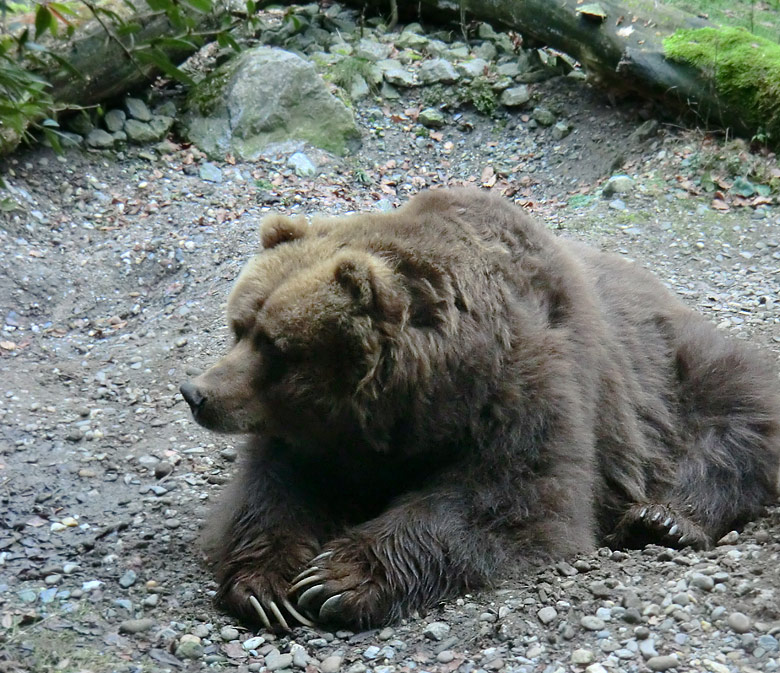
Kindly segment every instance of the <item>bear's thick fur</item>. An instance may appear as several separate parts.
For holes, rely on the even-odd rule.
[[[480,586],[532,561],[570,556],[598,545],[633,546],[651,542],[674,546],[708,547],[724,533],[757,515],[776,496],[780,447],[780,396],[773,366],[740,341],[729,340],[672,296],[653,276],[623,259],[554,236],[512,204],[481,191],[465,189],[423,192],[397,211],[307,222],[276,215],[264,222],[261,252],[244,268],[229,298],[228,315],[236,343],[222,360],[181,390],[199,423],[218,432],[250,433],[245,462],[210,530],[208,550],[216,568],[222,605],[241,618],[274,627],[312,620],[358,628],[381,625]]]

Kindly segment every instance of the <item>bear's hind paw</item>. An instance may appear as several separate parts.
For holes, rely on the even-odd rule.
[[[267,610],[262,606],[260,602],[255,596],[250,594],[248,600],[260,620],[267,629],[272,631],[276,629],[268,615],[269,611],[276,622],[284,631],[290,631],[291,627],[281,610],[274,600],[270,600],[267,605]],[[286,597],[279,600],[282,607],[296,620],[301,624],[306,626],[313,627],[314,623],[310,620],[302,615],[290,602]]]

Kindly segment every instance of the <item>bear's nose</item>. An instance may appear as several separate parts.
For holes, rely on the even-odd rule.
[[[190,382],[185,382],[180,387],[180,391],[185,400],[189,405],[192,411],[195,412],[203,405],[207,398],[202,394],[197,386]]]

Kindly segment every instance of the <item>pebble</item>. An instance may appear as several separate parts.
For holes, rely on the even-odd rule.
[[[136,582],[137,578],[137,574],[133,569],[129,569],[119,578],[119,583],[123,588],[127,588],[131,586]]]
[[[229,626],[225,626],[220,629],[220,637],[223,641],[227,642],[239,639],[239,631],[235,627]]]
[[[193,634],[184,634],[180,639],[175,651],[176,657],[186,659],[197,659],[204,655],[204,648],[201,642],[201,638]]]
[[[439,652],[436,656],[436,660],[440,663],[449,663],[454,660],[455,656],[454,652],[451,650],[446,650]]]
[[[320,667],[321,673],[337,673],[341,670],[341,666],[343,661],[343,657],[338,655],[331,655],[322,660]]]
[[[750,618],[741,612],[734,612],[728,615],[727,622],[730,628],[735,632],[741,634],[748,632],[751,629],[752,625]]]
[[[537,612],[537,616],[540,621],[545,625],[549,624],[556,619],[558,615],[557,611],[552,607],[548,606],[541,609]]]
[[[659,656],[653,657],[646,661],[646,666],[652,671],[664,671],[679,666],[679,662],[676,656],[672,655],[663,655]]]
[[[210,182],[219,183],[223,182],[223,175],[221,169],[211,162],[205,162],[200,165],[199,171],[199,175],[202,180]]]
[[[436,641],[441,641],[450,633],[450,626],[443,622],[432,622],[426,626],[423,631],[423,635],[427,638]]]
[[[290,647],[290,653],[293,657],[292,662],[293,667],[302,669],[306,668],[310,661],[310,658],[303,646],[297,643],[293,643]]]
[[[605,622],[601,619],[597,617],[588,615],[582,617],[580,621],[580,625],[585,629],[591,631],[599,631],[605,628]]]
[[[261,636],[256,636],[245,640],[242,644],[243,649],[247,651],[252,650],[256,650],[262,646],[265,642],[265,638]]]
[[[119,626],[119,632],[131,634],[141,633],[149,630],[156,624],[155,620],[151,618],[140,618],[138,619],[132,619],[121,622]]]
[[[714,588],[715,582],[712,576],[696,573],[691,576],[689,583],[690,585],[704,591],[710,591]]]
[[[293,658],[292,654],[286,653],[282,654],[278,653],[270,653],[265,658],[265,665],[267,670],[272,671],[287,668],[292,664]]]
[[[571,663],[575,665],[580,665],[584,666],[592,663],[595,657],[593,651],[586,649],[575,649],[571,655]]]

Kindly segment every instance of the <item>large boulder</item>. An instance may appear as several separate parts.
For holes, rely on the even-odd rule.
[[[255,160],[270,144],[291,140],[305,141],[316,147],[341,155],[359,144],[359,133],[351,111],[329,91],[312,64],[292,53],[277,48],[257,47],[243,52],[216,70],[191,90],[183,120],[184,131],[189,140],[211,155],[223,155],[230,152],[246,160]]]

